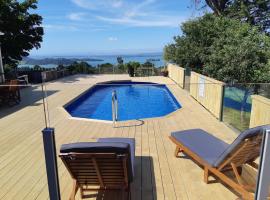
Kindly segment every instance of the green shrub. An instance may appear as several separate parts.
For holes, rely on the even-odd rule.
[[[269,36],[260,32],[258,28],[246,23],[243,23],[237,20],[221,17],[214,16],[213,14],[207,14],[202,17],[184,23],[181,27],[183,34],[174,38],[174,43],[165,46],[164,51],[164,58],[168,61],[174,62],[184,67],[189,67],[194,71],[198,72],[225,82],[237,82],[241,83],[260,82],[270,82],[269,52],[270,42]]]

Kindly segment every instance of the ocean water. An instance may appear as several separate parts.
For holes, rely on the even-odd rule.
[[[139,56],[137,55],[133,55],[121,56],[123,59],[125,64],[126,63],[131,61],[135,61],[138,62],[142,64],[146,62],[149,59],[153,59],[157,61],[150,61],[157,67],[165,66],[164,65],[165,63],[161,54],[159,55],[143,55]],[[90,58],[101,59],[104,61],[89,61],[88,63],[92,65],[92,66],[96,66],[99,64],[108,63],[117,64],[117,56],[95,56],[97,57],[92,57]]]
[[[134,61],[138,62],[142,64],[146,62],[147,60],[152,59],[151,61],[155,66],[156,67],[160,67],[165,65],[165,60],[164,62],[162,54],[145,54],[147,55],[141,54],[143,55],[126,55],[122,56],[120,55],[123,59],[125,64],[126,63],[132,61]],[[107,55],[103,56],[72,56],[64,57],[66,56],[52,57],[31,57],[35,59],[50,58],[76,58],[78,59],[82,58],[86,58],[102,60],[103,61],[87,61],[89,64],[95,67],[100,64],[109,63],[116,65],[117,63],[117,55],[110,55],[106,56]],[[46,65],[40,65],[41,67],[48,68],[54,68],[58,66],[54,64],[48,64]],[[20,64],[19,67],[32,67],[35,65],[25,64]]]

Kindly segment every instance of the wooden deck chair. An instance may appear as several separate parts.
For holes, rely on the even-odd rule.
[[[5,89],[1,90],[1,94],[0,94],[2,101],[9,104],[10,105],[12,105],[12,102],[16,104],[18,104],[21,100],[19,86],[19,81],[17,80],[12,80],[6,84],[8,84],[8,86],[5,86]]]
[[[92,191],[121,190],[126,194],[128,199],[130,198],[130,183],[132,182],[134,175],[135,144],[135,140],[131,138],[102,138],[95,142],[89,142],[66,144],[62,145],[60,151],[60,157],[68,170],[73,180],[73,189],[69,199],[71,200],[75,199],[76,193],[80,189],[81,198],[86,197],[86,192]]]
[[[241,176],[241,170],[244,164],[247,164],[258,170],[258,165],[254,161],[258,158],[260,154],[262,137],[265,130],[270,129],[269,125],[248,129],[239,135],[232,144],[228,144],[208,133],[200,129],[195,129],[171,133],[170,139],[176,144],[175,156],[178,157],[179,152],[182,152],[189,156],[204,168],[204,180],[207,184],[208,182],[209,175],[214,175],[241,195],[243,199],[254,199],[254,194],[250,192],[254,185],[247,185],[243,180]],[[229,171],[233,172],[235,179],[225,174]]]

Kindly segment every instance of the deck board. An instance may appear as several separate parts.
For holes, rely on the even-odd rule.
[[[237,197],[232,191],[219,182],[207,185],[203,181],[203,171],[200,167],[187,157],[177,158],[173,156],[175,146],[171,142],[168,137],[172,131],[196,128],[201,128],[228,142],[233,141],[237,135],[228,127],[214,117],[183,90],[168,78],[162,77],[132,78],[138,81],[147,81],[166,84],[170,90],[181,104],[182,108],[166,117],[150,119],[139,121],[118,122],[115,128],[109,123],[71,119],[61,107],[96,83],[112,80],[126,80],[131,78],[125,75],[76,75],[51,82],[47,84],[50,121],[50,125],[56,129],[56,143],[58,152],[62,143],[95,141],[101,137],[128,137],[136,139],[136,152],[135,179],[131,186],[131,195],[133,200],[148,199],[185,199],[189,200],[202,199],[236,199]],[[41,131],[45,127],[42,106],[40,87],[22,89],[22,97],[23,101],[20,105],[10,108],[0,108],[0,156],[0,199],[49,199]],[[62,199],[68,199],[72,188],[72,180],[61,160],[58,160],[60,187]],[[121,199],[121,193],[117,192],[105,193],[104,199]],[[92,199],[101,199],[102,193],[92,192]],[[78,194],[75,199],[80,199]]]

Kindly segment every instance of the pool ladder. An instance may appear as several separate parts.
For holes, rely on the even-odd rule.
[[[115,90],[112,92],[112,113],[113,125],[115,128],[115,125],[118,119],[118,103],[117,94]]]

